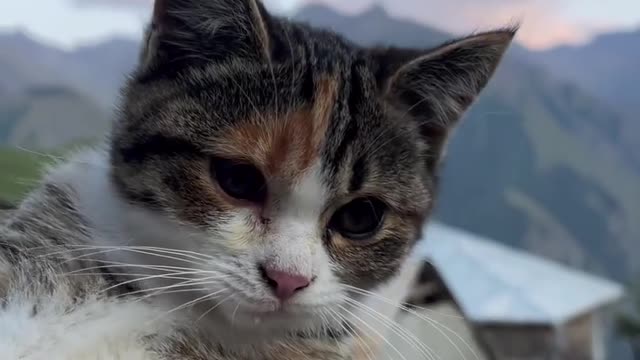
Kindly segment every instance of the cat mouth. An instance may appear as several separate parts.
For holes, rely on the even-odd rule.
[[[274,301],[266,303],[258,304],[244,304],[244,312],[250,315],[257,316],[271,317],[294,316],[300,316],[307,312],[298,304],[284,303]]]
[[[252,304],[243,303],[238,305],[230,306],[222,310],[223,315],[232,327],[243,329],[250,329],[262,333],[266,332],[271,335],[276,336],[280,336],[286,333],[293,332],[303,329],[315,328],[318,320],[312,312],[287,306],[282,306],[272,307],[256,306]]]

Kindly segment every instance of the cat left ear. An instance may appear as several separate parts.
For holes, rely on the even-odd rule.
[[[482,33],[451,42],[427,52],[417,50],[397,49],[384,49],[372,50],[374,61],[377,66],[377,80],[385,99],[398,107],[419,122],[420,130],[427,142],[429,149],[429,168],[437,167],[450,131],[457,125],[459,119],[476,98],[491,78],[516,33],[517,28]]]
[[[147,40],[142,53],[140,66],[143,71],[166,65],[174,69],[197,62],[219,62],[234,58],[250,59],[260,61],[269,61],[271,52],[270,17],[260,0],[155,0],[153,15],[147,34]]]

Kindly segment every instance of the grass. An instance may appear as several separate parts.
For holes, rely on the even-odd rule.
[[[43,154],[37,154],[23,150],[12,148],[0,148],[0,203],[11,204],[16,204],[36,185],[41,177],[44,167],[48,164],[52,163],[53,159]]]
[[[63,158],[70,153],[76,152],[79,149],[90,147],[99,142],[99,139],[81,139],[55,149],[36,151],[0,146],[0,207],[19,203],[29,191],[31,191],[39,182],[46,167],[52,164],[58,159]]]

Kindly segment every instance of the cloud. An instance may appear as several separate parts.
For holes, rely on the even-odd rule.
[[[451,32],[459,34],[511,24],[515,21],[522,21],[522,26],[517,40],[531,48],[540,49],[560,44],[585,42],[593,31],[588,27],[572,23],[563,13],[562,2],[553,0],[397,0],[263,0],[268,7],[280,11],[290,11],[294,8],[312,3],[323,3],[347,13],[357,13],[376,3],[383,5],[391,14],[423,23]],[[72,0],[77,4],[83,6],[99,6],[145,8],[152,6],[153,0]]]
[[[530,48],[541,49],[561,44],[574,43],[581,43],[589,39],[590,31],[584,26],[572,23],[568,18],[561,15],[562,11],[561,3],[554,0],[521,0],[517,1],[493,0],[491,6],[480,6],[477,2],[466,4],[459,13],[462,23],[458,29],[464,31],[464,27],[472,24],[481,28],[489,28],[515,21],[521,22],[521,28],[517,39]]]

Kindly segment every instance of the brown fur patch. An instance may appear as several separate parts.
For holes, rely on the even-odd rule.
[[[287,114],[277,119],[270,118],[269,115],[259,116],[231,129],[224,138],[218,139],[215,147],[219,155],[241,160],[246,160],[261,168],[267,177],[279,179],[288,183],[293,182],[308,170],[319,156],[329,125],[333,109],[337,98],[338,84],[336,79],[326,78],[319,81],[316,90],[316,99],[311,107],[307,107]]]

